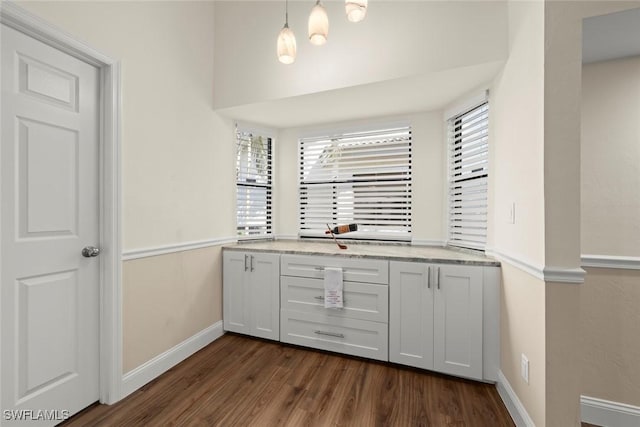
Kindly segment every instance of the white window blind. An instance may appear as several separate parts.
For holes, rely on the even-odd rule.
[[[357,223],[358,231],[346,234],[340,238],[391,240],[410,240],[411,224],[411,128],[407,126],[396,126],[371,131],[312,138],[304,138],[299,141],[300,155],[299,195],[300,205],[300,236],[305,237],[324,237],[328,225]]]
[[[449,138],[449,244],[474,249],[484,249],[486,244],[487,222],[488,154],[488,126],[489,108],[487,102],[475,108],[452,118],[448,121]]]
[[[271,206],[272,182],[272,158],[271,154],[272,144],[271,138],[244,131],[237,130],[236,184],[237,188],[237,234],[239,238],[250,238],[271,237],[272,229]]]

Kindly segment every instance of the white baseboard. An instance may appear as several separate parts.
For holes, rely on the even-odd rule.
[[[635,427],[640,426],[640,407],[605,400],[586,396],[581,396],[581,418],[583,422],[602,426],[613,427]]]
[[[217,339],[223,335],[223,322],[219,321],[177,345],[143,364],[122,376],[122,394],[121,399],[125,397],[161,375],[196,352]]]
[[[513,389],[500,369],[498,372],[498,381],[496,385],[497,390],[505,405],[515,424],[519,427],[536,427],[532,419],[531,419],[524,406],[521,402]]]

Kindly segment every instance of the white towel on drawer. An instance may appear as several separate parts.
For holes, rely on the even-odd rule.
[[[343,308],[343,273],[342,268],[330,267],[324,267],[324,304],[325,308]]]

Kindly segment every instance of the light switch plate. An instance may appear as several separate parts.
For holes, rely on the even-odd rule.
[[[529,382],[529,361],[527,357],[523,354],[521,354],[521,375],[524,380],[528,385]]]
[[[509,217],[509,223],[511,224],[515,224],[516,209],[516,205],[515,202],[512,202],[510,206]]]

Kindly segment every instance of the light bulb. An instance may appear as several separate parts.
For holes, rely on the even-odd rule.
[[[296,57],[296,41],[295,36],[293,32],[286,23],[278,35],[277,44],[277,53],[279,61],[285,64],[290,64],[294,62]]]
[[[348,20],[351,22],[358,22],[362,21],[365,17],[367,8],[368,0],[345,0],[345,8]]]
[[[313,8],[309,17],[308,24],[308,32],[311,43],[315,45],[321,45],[326,43],[327,39],[329,23],[327,14],[325,9],[320,2],[320,0],[317,0],[316,4]]]

